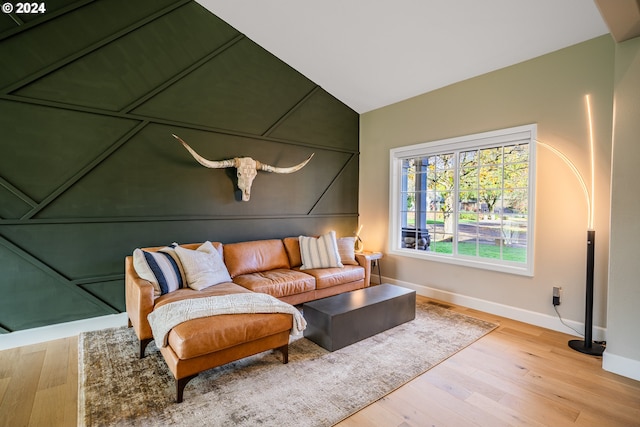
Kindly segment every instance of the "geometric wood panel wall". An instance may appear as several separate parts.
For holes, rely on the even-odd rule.
[[[123,258],[137,247],[210,240],[228,242],[321,233],[333,228],[341,235],[352,234],[358,222],[358,114],[194,1],[142,0],[63,1],[48,1],[45,15],[0,15],[0,130],[0,272],[0,333],[124,311]],[[171,133],[179,135],[204,157],[217,160],[246,155],[275,166],[293,166],[315,153],[309,165],[292,175],[259,173],[253,183],[250,202],[240,202],[234,169],[210,170],[198,165]]]

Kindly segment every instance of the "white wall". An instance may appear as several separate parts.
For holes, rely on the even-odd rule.
[[[595,279],[594,338],[600,337],[599,331],[606,327],[608,249],[613,81],[615,45],[610,36],[606,35],[514,66],[503,69],[361,115],[360,220],[365,249],[388,251],[389,149],[400,146],[532,123],[538,123],[538,139],[564,152],[584,174],[586,179],[590,178],[587,117],[584,96],[591,94],[595,122],[594,128],[597,147],[595,228],[597,233]],[[551,303],[553,286],[562,286],[564,293],[560,313],[567,319],[578,325],[584,321],[584,301],[586,250],[587,208],[579,183],[563,162],[548,150],[538,147],[535,271],[532,278],[388,255],[381,262],[383,276],[388,280],[414,287],[450,300],[476,302],[483,309],[501,314],[507,312],[525,314],[529,322],[572,333],[557,320]]]

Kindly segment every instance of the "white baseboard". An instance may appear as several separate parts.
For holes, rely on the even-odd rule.
[[[51,325],[42,327],[23,330],[0,335],[0,350],[34,344],[77,335],[83,332],[127,325],[127,313],[116,314]]]
[[[611,354],[607,349],[603,354],[603,369],[610,372],[630,378],[635,380],[640,381],[640,361],[613,354]]]
[[[454,293],[411,283],[383,277],[383,282],[394,284],[415,290],[417,294],[462,306],[497,315],[526,323],[576,336],[578,336],[575,331],[561,323],[557,316],[527,310],[477,298]],[[599,327],[593,327],[593,341],[606,341],[606,329]],[[579,331],[584,330],[584,324],[577,322],[568,320],[564,320],[564,322]]]

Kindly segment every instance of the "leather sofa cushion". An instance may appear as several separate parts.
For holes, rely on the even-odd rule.
[[[300,246],[298,237],[288,237],[283,239],[283,243],[285,247],[289,259],[290,267],[293,268],[298,267],[302,265]]]
[[[169,345],[180,359],[185,360],[246,343],[278,333],[291,330],[293,323],[292,315],[280,313],[258,313],[254,314],[236,314],[220,315],[195,319],[180,324],[172,329],[168,338]]]
[[[185,288],[177,290],[171,293],[160,296],[154,302],[154,308],[156,308],[169,303],[186,299],[201,298],[211,296],[217,296],[240,293],[246,293],[250,291],[234,283],[228,282],[215,285],[198,291],[190,288]]]
[[[290,268],[289,262],[282,240],[271,239],[273,240],[264,240],[226,244],[223,249],[224,255],[224,261],[231,277],[232,278],[245,274],[278,269],[286,269]]]
[[[277,298],[283,297],[310,291],[315,289],[316,280],[310,275],[295,270],[283,269],[274,269],[276,270],[265,271],[240,275],[233,278],[234,282],[251,291],[269,294]]]
[[[316,289],[321,289],[365,279],[365,271],[363,267],[350,265],[346,265],[340,268],[307,269],[303,272],[314,277],[316,282]]]

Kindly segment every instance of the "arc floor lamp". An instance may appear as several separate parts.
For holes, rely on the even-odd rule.
[[[587,204],[588,210],[587,249],[586,274],[585,305],[584,340],[570,340],[568,343],[569,347],[582,353],[600,357],[603,354],[605,347],[600,344],[594,343],[592,339],[593,325],[593,305],[594,283],[595,241],[594,219],[595,169],[593,128],[590,99],[590,95],[585,95],[585,99],[587,111],[589,128],[590,148],[591,186],[590,193],[582,176],[574,164],[562,153],[558,150],[547,144],[539,141],[537,143],[553,152],[567,164],[578,179],[583,190]]]

